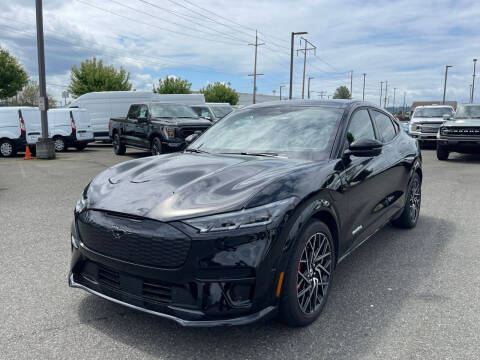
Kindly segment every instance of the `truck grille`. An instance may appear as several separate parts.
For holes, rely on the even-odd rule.
[[[421,133],[437,133],[442,123],[422,123],[421,126]]]
[[[446,128],[442,128],[442,135],[450,136],[467,137],[480,137],[480,127],[444,127]]]
[[[209,127],[183,127],[179,129],[179,133],[182,138],[185,138],[195,133],[195,131],[201,131],[202,133]]]
[[[185,235],[168,224],[148,219],[129,218],[112,216],[100,211],[90,210],[81,214],[77,218],[77,227],[81,241],[87,248],[106,256],[136,264],[162,268],[178,268],[186,261],[190,247],[190,239]],[[104,275],[108,278],[108,274]]]

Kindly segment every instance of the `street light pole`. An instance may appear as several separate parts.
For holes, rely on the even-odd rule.
[[[387,104],[387,93],[388,85],[388,81],[385,81],[385,90],[384,103],[384,107],[386,110]]]
[[[40,95],[39,100],[39,107],[41,118],[41,129],[42,133],[41,138],[37,141],[36,148],[37,157],[43,159],[55,159],[55,150],[53,141],[48,138],[48,99],[46,91],[45,59],[44,50],[43,18],[42,0],[36,0],[36,19],[37,41],[38,68],[39,78],[39,91]]]
[[[475,83],[476,69],[476,65],[477,59],[473,59],[474,67],[473,78],[472,85],[471,96],[470,103],[473,103],[474,99],[474,93]]]
[[[393,101],[393,114],[395,114],[395,105],[396,93],[396,89],[398,88],[394,88]]]
[[[380,99],[380,108],[382,104],[382,96],[383,86],[383,82],[380,82],[381,86]]]
[[[363,73],[363,86],[362,101],[366,100],[365,99],[365,83],[366,73]]]
[[[351,70],[350,75],[350,99],[352,99],[353,93],[352,87],[353,85],[353,70]]]
[[[297,35],[304,35],[309,33],[307,32],[292,32],[291,35],[291,44],[290,73],[289,92],[289,97],[290,101],[292,99],[293,77],[293,69],[294,49],[294,37]]]
[[[284,85],[280,85],[280,100],[282,100],[282,88],[286,86]]]
[[[314,77],[308,77],[308,87],[307,94],[309,100],[310,98],[310,85],[311,79],[314,79]]]
[[[443,99],[442,104],[445,104],[446,90],[447,83],[448,69],[453,66],[449,65],[446,65],[445,67],[445,71],[444,86]]]

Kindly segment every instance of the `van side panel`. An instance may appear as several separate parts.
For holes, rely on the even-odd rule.
[[[18,107],[8,108],[0,109],[0,138],[16,139],[20,137],[21,133],[20,128],[20,123],[19,118]]]

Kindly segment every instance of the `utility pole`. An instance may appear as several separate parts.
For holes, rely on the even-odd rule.
[[[302,90],[302,99],[304,99],[305,81],[306,65],[307,51],[309,51],[313,50],[315,55],[316,53],[316,46],[315,46],[305,38],[301,37],[301,41],[303,40],[305,45],[304,49],[298,49],[297,51],[297,55],[298,57],[298,52],[303,52],[304,54],[304,64],[303,71]],[[307,48],[308,45],[312,46],[310,47],[312,48]]]
[[[352,93],[353,79],[353,70],[351,70],[350,75],[350,99],[352,99],[353,91]]]
[[[403,103],[403,109],[402,113],[404,117],[405,115],[405,107],[406,105],[405,100],[406,96],[406,92],[404,90]]]
[[[471,104],[472,102],[472,84],[470,84],[469,87],[469,100]]]
[[[385,81],[385,90],[384,105],[385,110],[387,106],[387,93],[388,85],[388,81]]]
[[[280,90],[279,95],[280,93],[280,100],[282,100],[282,88],[286,86],[284,85],[280,85]]]
[[[449,68],[453,66],[450,65],[446,65],[445,68],[445,72],[444,85],[443,100],[442,104],[445,104],[446,90],[447,83],[448,71]]]
[[[290,73],[289,92],[289,97],[290,101],[292,99],[293,79],[293,67],[294,47],[294,37],[297,35],[305,35],[309,33],[307,32],[292,32],[291,35],[291,44]]]
[[[396,89],[398,88],[394,88],[393,101],[393,114],[395,114],[395,105],[396,93]]]
[[[256,83],[256,77],[265,74],[257,74],[257,52],[258,46],[263,45],[265,44],[263,43],[258,44],[258,35],[256,30],[255,44],[248,44],[255,47],[254,66],[254,73],[248,75],[254,77],[253,88],[253,104],[257,103],[256,102],[256,88],[257,90]]]
[[[380,108],[382,104],[382,96],[383,86],[383,82],[380,82],[381,86],[380,99]]]
[[[308,99],[310,99],[310,85],[311,79],[314,79],[314,77],[308,77],[308,88],[307,93],[308,95]]]
[[[48,117],[47,113],[48,109],[48,99],[46,91],[45,61],[44,50],[43,18],[42,0],[36,0],[36,19],[37,41],[38,68],[39,78],[39,90],[40,94],[39,101],[39,108],[41,116],[41,126],[42,134],[36,145],[37,153],[37,157],[43,159],[55,159],[55,150],[53,141],[48,138]]]
[[[365,83],[366,73],[363,73],[363,86],[362,101],[366,100],[365,99]]]
[[[474,99],[474,94],[475,82],[476,70],[476,66],[477,58],[473,59],[474,66],[473,79],[472,83],[471,96],[470,103],[473,103]]]

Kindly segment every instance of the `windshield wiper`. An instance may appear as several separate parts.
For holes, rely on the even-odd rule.
[[[268,152],[222,152],[221,154],[243,155],[257,156],[272,157],[278,157],[279,155],[278,153]]]
[[[189,148],[185,149],[185,152],[200,153],[204,153],[209,154],[209,152],[202,150],[201,150],[197,148]]]

